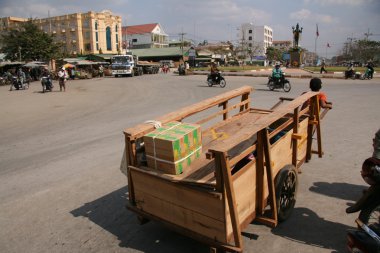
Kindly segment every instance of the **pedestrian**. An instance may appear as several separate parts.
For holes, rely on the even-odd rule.
[[[325,65],[325,60],[322,60],[320,72],[321,75],[324,71],[324,73],[328,73],[327,72],[325,68],[326,64]]]
[[[102,65],[100,65],[99,68],[99,76],[102,77],[103,77],[104,73],[104,69]]]
[[[318,92],[319,92],[318,96],[319,102],[320,107],[323,108],[332,109],[332,102],[328,102],[327,99],[327,97],[325,93],[320,91],[322,87],[322,82],[320,78],[312,78],[310,81],[310,87],[311,91]]]
[[[66,72],[64,67],[63,67],[59,70],[58,75],[59,79],[60,91],[62,91],[62,88],[64,92],[66,89],[66,84],[65,86],[67,76],[67,72]]]

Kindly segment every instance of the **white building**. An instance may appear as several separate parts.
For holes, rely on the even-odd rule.
[[[241,27],[239,35],[240,46],[245,50],[248,51],[251,56],[265,56],[267,47],[272,46],[273,40],[273,31],[271,27],[267,26],[256,26],[252,23],[243,23]]]
[[[168,39],[168,35],[164,31],[160,24],[156,23],[147,24],[131,26],[127,26],[122,28],[122,33],[123,47],[126,47],[130,49],[135,48],[133,49],[150,48],[161,48],[169,46]]]

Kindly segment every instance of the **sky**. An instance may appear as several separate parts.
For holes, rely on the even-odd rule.
[[[238,44],[238,28],[244,23],[252,23],[259,26],[264,25],[270,26],[273,30],[273,40],[292,40],[292,27],[298,23],[303,29],[299,44],[313,53],[315,49],[320,56],[330,58],[341,51],[345,43],[355,40],[366,38],[365,33],[372,34],[368,38],[372,40],[380,41],[380,0],[260,0],[162,0],[52,0],[0,0],[0,17],[13,16],[27,18],[42,18],[80,12],[110,10],[113,14],[122,16],[122,26],[155,23],[159,23],[165,32],[169,35],[169,39],[178,39],[180,33],[185,33],[184,38],[192,40],[196,43],[206,40],[211,43],[223,41],[231,41]],[[316,26],[318,25],[319,35],[316,40]]]

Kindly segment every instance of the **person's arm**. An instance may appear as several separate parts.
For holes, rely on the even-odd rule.
[[[322,108],[331,109],[332,109],[332,102],[328,102],[324,100],[320,99],[320,105]]]

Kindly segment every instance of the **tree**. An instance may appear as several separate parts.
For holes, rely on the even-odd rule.
[[[278,61],[282,60],[282,56],[283,52],[280,50],[276,48],[272,47],[268,47],[266,52],[266,56],[269,61]]]
[[[15,61],[16,60],[35,60],[46,61],[54,58],[58,58],[62,56],[61,49],[63,44],[59,42],[54,42],[54,36],[46,33],[40,30],[32,21],[28,21],[21,25],[20,29],[13,29],[8,32],[3,34],[0,39],[2,46],[2,52],[6,54],[6,59]]]

